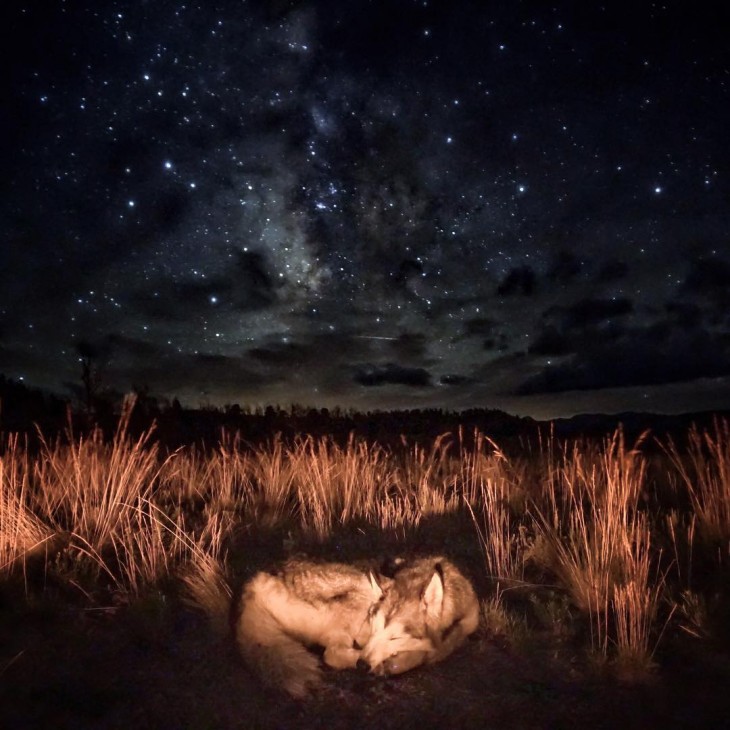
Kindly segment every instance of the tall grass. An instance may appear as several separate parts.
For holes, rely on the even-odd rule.
[[[720,557],[730,557],[730,422],[723,419],[716,419],[712,430],[700,432],[694,424],[688,433],[688,448],[682,452],[671,438],[665,448],[679,478],[677,488],[683,486],[690,501],[693,514],[696,518],[698,535],[707,543],[716,546]]]
[[[487,574],[498,583],[498,594],[502,584],[522,580],[524,573],[525,547],[526,549],[525,528],[518,515],[524,512],[523,472],[514,466],[496,444],[479,432],[475,432],[471,450],[462,448],[460,458],[461,469],[459,477],[466,504],[470,511],[484,555]]]
[[[117,430],[111,442],[106,444],[101,429],[95,429],[88,438],[71,439],[68,444],[42,442],[40,458],[36,463],[34,499],[40,517],[58,531],[67,533],[81,540],[97,555],[122,540],[136,518],[136,510],[141,501],[149,500],[157,486],[157,478],[160,470],[157,445],[150,442],[151,430],[146,431],[134,442],[128,436],[128,426],[134,402],[128,399],[122,413]]]
[[[383,488],[393,476],[385,450],[379,447],[371,447],[351,436],[343,449],[329,439],[316,440],[310,437],[299,441],[288,454],[298,505],[298,514],[303,530],[323,542],[330,535],[334,527],[346,525],[358,519],[366,519],[371,516]]]
[[[27,451],[19,441],[19,437],[15,435],[8,438],[0,456],[0,574],[9,572],[30,553],[49,539],[54,534],[32,511],[29,501],[31,466]]]
[[[557,454],[554,449],[547,453],[547,477],[543,493],[533,506],[537,532],[542,541],[541,559],[567,589],[575,605],[589,616],[592,648],[607,657],[612,638],[620,658],[647,664],[651,662],[650,635],[662,593],[663,578],[652,572],[654,562],[651,550],[651,525],[647,515],[640,510],[640,496],[646,487],[646,460],[639,449],[643,436],[632,449],[627,448],[621,429],[599,444],[576,441]],[[615,636],[611,637],[611,627],[616,624]]]

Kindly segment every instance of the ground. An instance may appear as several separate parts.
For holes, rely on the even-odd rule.
[[[261,687],[238,657],[231,641],[215,634],[202,615],[159,592],[131,605],[90,609],[54,601],[21,601],[14,591],[0,593],[0,728],[108,729],[181,728],[197,729],[230,728],[343,728],[510,728],[730,728],[730,662],[727,655],[697,642],[685,642],[666,651],[655,674],[637,681],[620,681],[544,640],[518,646],[483,629],[459,651],[437,666],[419,668],[398,678],[380,679],[353,672],[326,671],[322,688],[308,701],[295,701]]]

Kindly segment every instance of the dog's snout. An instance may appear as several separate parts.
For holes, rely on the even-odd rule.
[[[358,671],[364,672],[368,672],[370,669],[370,665],[365,659],[359,658],[356,663],[356,667]]]

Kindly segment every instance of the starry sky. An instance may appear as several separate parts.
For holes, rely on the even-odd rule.
[[[14,0],[0,10],[6,34],[0,272],[0,373],[66,395],[80,387],[80,355],[91,354],[101,386],[124,392],[136,385],[189,405],[306,405],[362,409],[488,407],[544,419],[584,412],[682,412],[730,406],[730,43],[730,13],[722,2],[614,2],[407,0],[206,1]]]

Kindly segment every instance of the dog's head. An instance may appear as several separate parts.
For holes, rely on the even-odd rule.
[[[440,564],[435,564],[430,573],[405,569],[396,574],[379,600],[372,605],[369,616],[370,636],[362,651],[358,667],[379,675],[390,675],[403,673],[425,662],[435,648],[434,639],[437,635],[442,613],[444,592],[443,573]]]

